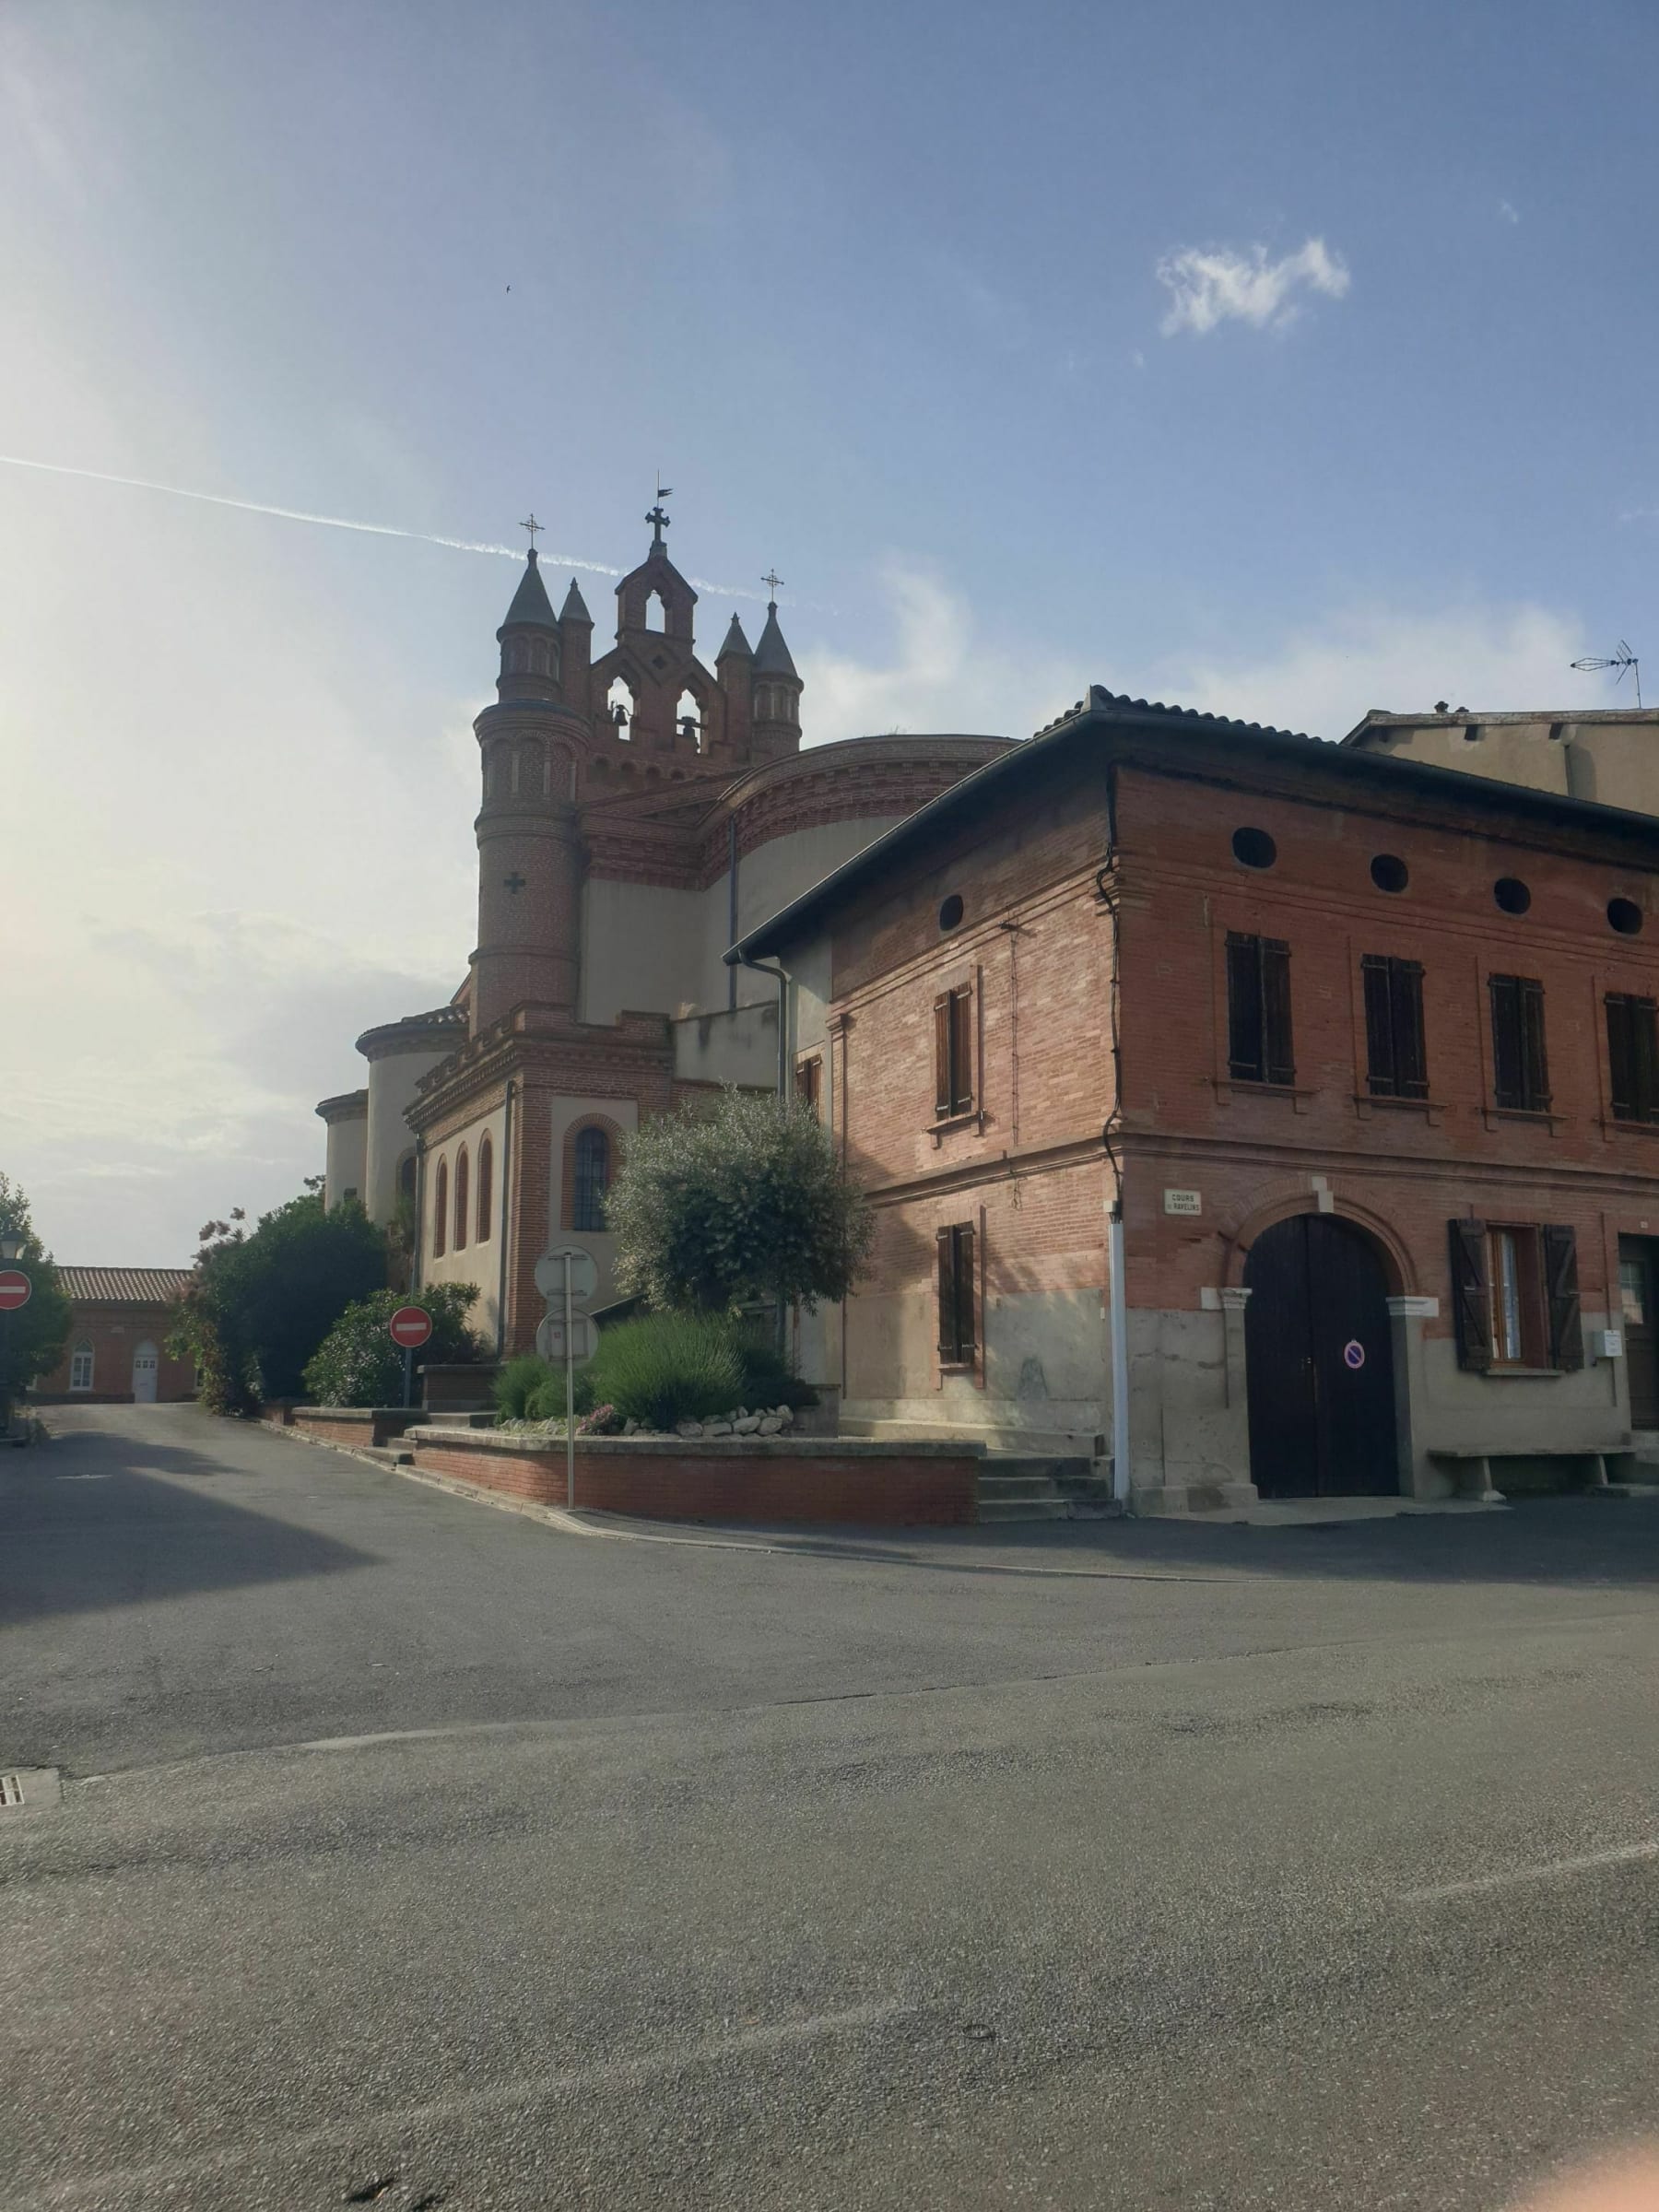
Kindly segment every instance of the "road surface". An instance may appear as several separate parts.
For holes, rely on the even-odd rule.
[[[1118,1524],[872,1536],[862,1558],[573,1536],[188,1407],[54,1414],[55,1441],[0,1464],[0,1769],[61,1768],[63,1802],[0,1814],[0,2202],[11,2212],[68,2207],[516,2212],[518,2207],[865,2206],[1495,2207],[1558,2158],[1659,2127],[1658,1503],[1546,1500],[1507,1515],[1283,1532]]]

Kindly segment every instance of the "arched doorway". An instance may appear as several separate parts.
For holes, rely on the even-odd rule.
[[[1245,1260],[1244,1284],[1251,1293],[1245,1317],[1251,1474],[1264,1499],[1398,1493],[1399,1480],[1392,1337],[1386,1283],[1377,1250],[1361,1230],[1332,1215],[1306,1212],[1276,1223],[1257,1237]]]
[[[139,1343],[135,1351],[132,1381],[134,1402],[141,1404],[156,1403],[158,1391],[159,1358],[156,1345],[147,1339]]]

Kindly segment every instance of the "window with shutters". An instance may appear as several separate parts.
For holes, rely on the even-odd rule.
[[[1229,1071],[1234,1081],[1288,1086],[1294,1082],[1288,947],[1284,941],[1229,932],[1226,942],[1229,1015]]]
[[[935,1119],[942,1120],[970,1114],[975,1110],[975,1046],[974,994],[972,984],[963,984],[935,998]]]
[[[1543,985],[1535,979],[1494,974],[1488,980],[1491,1015],[1494,1103],[1500,1110],[1534,1112],[1547,1112],[1550,1100],[1545,1038]]]
[[[1477,1371],[1576,1370],[1583,1365],[1582,1322],[1574,1230],[1568,1225],[1497,1223],[1458,1218],[1449,1225],[1459,1365]]]
[[[946,1367],[972,1366],[977,1355],[977,1281],[975,1270],[976,1230],[971,1224],[958,1224],[937,1230],[938,1347],[941,1364]]]
[[[1610,1101],[1613,1117],[1623,1121],[1652,1124],[1659,1121],[1659,1006],[1653,998],[1621,994],[1607,994],[1605,1002],[1610,1072]]]
[[[1428,1096],[1422,998],[1422,967],[1418,962],[1369,953],[1362,957],[1368,1059],[1368,1088],[1372,1096],[1424,1100]]]
[[[797,1063],[795,1070],[795,1090],[797,1099],[810,1108],[816,1117],[822,1119],[822,1087],[823,1063],[820,1055],[814,1055]]]

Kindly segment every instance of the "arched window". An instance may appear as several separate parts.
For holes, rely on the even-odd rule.
[[[630,737],[630,725],[636,712],[637,702],[631,687],[624,677],[618,676],[613,679],[606,695],[606,712],[616,736],[626,741]]]
[[[466,1147],[463,1144],[458,1154],[455,1174],[453,1245],[457,1252],[465,1249],[468,1240],[469,1219],[469,1159]]]
[[[94,1363],[94,1350],[91,1341],[84,1338],[75,1347],[71,1360],[70,1387],[72,1391],[90,1391],[93,1385]]]
[[[396,1174],[397,1197],[400,1203],[406,1201],[413,1207],[417,1193],[417,1166],[415,1153],[411,1150],[402,1156],[397,1164]]]
[[[648,630],[660,633],[665,631],[666,627],[666,612],[665,604],[660,592],[653,590],[648,594],[645,605],[645,626]]]
[[[480,1141],[478,1159],[478,1184],[476,1235],[477,1242],[489,1241],[492,1228],[493,1191],[493,1147],[491,1136],[487,1133]]]
[[[703,744],[703,724],[701,705],[688,688],[681,693],[675,711],[677,740],[700,753]]]
[[[574,1144],[571,1227],[578,1231],[599,1231],[605,1227],[604,1202],[611,1176],[611,1148],[606,1130],[591,1125],[579,1130]]]
[[[447,1161],[441,1159],[436,1171],[432,1220],[432,1252],[434,1257],[442,1256],[446,1249],[447,1216],[449,1191],[449,1178]]]

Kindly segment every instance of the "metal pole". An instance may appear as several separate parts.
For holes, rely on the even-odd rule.
[[[404,1347],[403,1369],[403,1402],[404,1409],[408,1410],[412,1405],[412,1347],[406,1346]]]
[[[1130,1497],[1129,1431],[1129,1370],[1126,1328],[1126,1301],[1124,1274],[1124,1235],[1121,1200],[1113,1202],[1109,1224],[1110,1322],[1112,1393],[1112,1496],[1116,1502],[1126,1507]]]
[[[575,1503],[575,1445],[574,1435],[572,1297],[571,1255],[567,1249],[562,1255],[565,1343],[567,1441],[567,1506],[573,1510]]]

